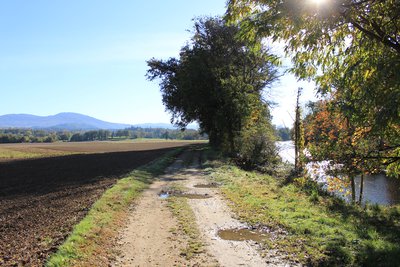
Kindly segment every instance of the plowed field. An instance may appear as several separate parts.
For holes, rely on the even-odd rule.
[[[0,163],[0,266],[42,266],[46,259],[65,239],[71,231],[73,226],[83,218],[93,204],[105,190],[113,185],[117,179],[130,171],[159,157],[172,148],[188,144],[184,142],[108,143],[96,143],[64,144],[49,144],[38,148],[38,145],[14,145],[23,153],[29,150],[42,149],[40,157],[35,159],[7,160],[3,159]],[[68,153],[90,153],[59,156],[51,153],[45,154],[46,151],[60,151]],[[9,150],[16,147],[8,146]]]

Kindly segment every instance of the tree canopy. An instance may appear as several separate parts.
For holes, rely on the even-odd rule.
[[[152,59],[148,61],[149,69],[147,73],[148,80],[161,79],[160,86],[163,103],[172,116],[171,121],[183,128],[192,121],[197,121],[204,132],[208,134],[211,144],[231,154],[245,154],[250,155],[244,160],[247,164],[252,165],[250,158],[256,158],[250,154],[258,152],[265,155],[267,149],[273,149],[273,129],[270,123],[270,117],[267,99],[263,99],[263,90],[277,79],[276,59],[261,42],[252,43],[236,38],[240,30],[237,25],[227,25],[223,19],[217,18],[202,18],[195,21],[193,36],[189,43],[181,49],[179,58],[171,58],[164,60]],[[272,141],[266,146],[267,139]],[[270,152],[269,158],[274,153]],[[267,156],[262,160],[268,160]]]
[[[400,71],[400,5],[398,0],[328,0],[319,2],[313,1],[281,0],[230,0],[228,7],[228,18],[234,22],[241,19],[244,37],[256,39],[260,37],[270,37],[274,40],[284,41],[286,53],[292,57],[293,65],[292,71],[301,79],[311,79],[315,81],[318,87],[318,92],[335,104],[353,126],[361,130],[362,138],[373,136],[383,141],[379,151],[375,154],[385,158],[390,158],[389,170],[399,173],[400,149]]]

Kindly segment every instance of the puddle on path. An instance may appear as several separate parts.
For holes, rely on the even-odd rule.
[[[194,185],[194,187],[199,188],[217,188],[221,186],[221,184],[213,182],[206,184],[198,184]]]
[[[211,198],[212,196],[208,194],[202,194],[186,193],[178,191],[165,191],[163,190],[158,194],[161,199],[166,199],[169,197],[175,196],[176,197],[184,197],[190,199],[204,199]]]
[[[254,230],[246,228],[243,228],[239,229],[231,229],[219,230],[217,234],[220,238],[224,240],[239,241],[244,241],[249,240],[259,242],[261,242],[269,238],[269,234],[256,229]]]
[[[165,199],[169,197],[170,196],[168,192],[162,192],[158,194],[161,199]]]

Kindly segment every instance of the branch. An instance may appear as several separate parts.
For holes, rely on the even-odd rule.
[[[376,34],[375,33],[364,28],[358,23],[350,19],[349,19],[350,21],[356,28],[364,33],[372,39],[374,39],[381,42],[385,45],[390,47],[396,50],[397,53],[400,54],[400,46],[398,43],[394,43],[389,40],[383,36],[382,37]]]
[[[368,157],[364,157],[364,159],[391,159],[396,161],[400,160],[400,157],[398,156],[366,156]]]
[[[356,2],[349,4],[342,4],[343,7],[353,7],[361,5],[368,2],[375,2],[374,0],[370,1],[372,0],[361,0],[363,1]]]

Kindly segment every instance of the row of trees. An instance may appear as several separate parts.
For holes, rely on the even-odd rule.
[[[264,89],[271,85],[278,77],[277,70],[278,59],[270,53],[268,49],[260,40],[250,42],[238,38],[241,28],[237,25],[227,25],[225,20],[218,18],[202,18],[195,21],[193,36],[188,44],[181,49],[179,58],[170,58],[166,60],[151,59],[147,62],[149,67],[147,78],[152,81],[159,78],[163,104],[172,116],[171,122],[184,129],[189,123],[194,121],[198,122],[202,131],[208,135],[211,145],[234,157],[244,168],[252,168],[272,164],[276,161],[275,140],[275,133],[271,123],[271,117],[269,109],[269,103],[264,97]]]
[[[182,131],[177,129],[149,128],[143,128],[134,127],[125,129],[113,131],[107,130],[75,131],[54,131],[25,129],[0,129],[0,143],[36,143],[47,142],[47,143],[59,141],[71,142],[88,141],[98,141],[114,139],[127,139],[146,138],[192,140],[200,140],[207,139],[207,136],[196,130],[189,129]]]
[[[240,21],[243,37],[253,39],[267,37],[284,43],[286,53],[292,58],[293,66],[291,70],[300,79],[314,80],[322,100],[312,105],[310,114],[305,121],[307,146],[313,156],[312,160],[329,160],[334,164],[342,166],[341,170],[348,175],[353,189],[354,202],[354,175],[385,171],[389,174],[399,178],[400,171],[400,6],[397,0],[378,1],[374,0],[333,0],[321,2],[314,1],[278,0],[229,0],[227,17],[233,23]]]
[[[201,134],[199,131],[191,129],[186,129],[183,131],[179,129],[150,128],[131,127],[122,130],[112,131],[103,130],[95,131],[90,131],[82,133],[76,133],[72,136],[70,141],[92,141],[97,140],[120,139],[135,139],[139,138],[158,139],[164,139],[187,140],[207,140],[207,135]]]
[[[24,129],[14,128],[8,129],[0,129],[0,143],[40,143],[44,142],[48,143],[56,141],[69,141],[72,135],[72,133],[68,131],[52,131],[44,130],[30,129],[22,128]]]

